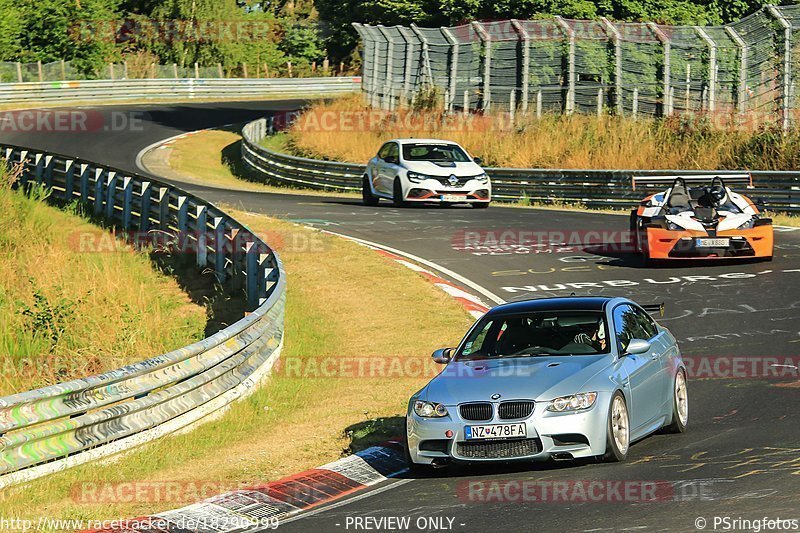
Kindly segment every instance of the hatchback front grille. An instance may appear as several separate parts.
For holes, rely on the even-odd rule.
[[[499,418],[504,419],[516,419],[527,418],[533,412],[534,406],[534,401],[510,401],[501,403],[498,410]]]
[[[491,420],[493,412],[492,404],[485,402],[478,403],[472,403],[464,404],[459,407],[459,411],[462,419],[474,421],[484,421]]]
[[[458,442],[456,452],[458,456],[466,458],[479,459],[498,459],[524,457],[534,455],[541,451],[541,444],[539,439],[526,439],[522,440],[478,442]]]

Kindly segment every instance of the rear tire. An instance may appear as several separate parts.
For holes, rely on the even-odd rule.
[[[686,382],[686,375],[683,369],[679,369],[677,374],[673,383],[672,398],[672,418],[670,424],[665,427],[665,431],[669,433],[685,433],[688,423],[688,392]]]
[[[362,183],[362,201],[364,205],[371,206],[377,206],[379,202],[379,198],[375,196],[372,192],[368,177],[364,176]]]
[[[402,186],[399,179],[395,179],[393,187],[393,194],[392,199],[395,207],[403,207],[408,203],[403,199]]]
[[[607,424],[606,452],[602,457],[603,462],[617,462],[624,461],[627,457],[630,441],[630,427],[629,416],[624,396],[620,391],[617,391],[612,398],[609,408]]]

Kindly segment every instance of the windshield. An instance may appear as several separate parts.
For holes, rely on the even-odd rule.
[[[455,358],[465,360],[517,357],[576,355],[591,355],[609,353],[609,344],[607,340],[607,328],[601,311],[556,311],[486,317],[473,329]]]
[[[458,145],[450,144],[403,144],[403,158],[407,161],[420,161],[443,162],[471,162],[470,158]]]

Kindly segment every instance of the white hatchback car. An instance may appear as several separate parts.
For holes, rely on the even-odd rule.
[[[397,139],[386,142],[369,162],[363,177],[362,189],[363,201],[365,205],[377,205],[380,198],[391,200],[397,206],[403,206],[410,202],[433,202],[445,204],[468,203],[475,207],[487,208],[491,200],[491,181],[481,166],[480,158],[473,158],[458,144],[450,141],[431,139]]]

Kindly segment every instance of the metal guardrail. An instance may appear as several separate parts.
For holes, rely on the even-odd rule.
[[[562,203],[582,205],[593,208],[607,207],[628,208],[637,204],[646,194],[641,190],[634,190],[631,179],[636,176],[690,175],[741,175],[743,171],[707,170],[596,170],[485,168],[492,180],[493,200],[508,202],[528,201],[546,204]],[[360,191],[365,165],[310,159],[292,156],[264,148],[260,143],[271,130],[268,119],[260,119],[245,125],[242,131],[243,140],[241,149],[242,157],[248,167],[265,181],[285,185],[325,190]],[[800,212],[800,172],[784,171],[752,171],[755,188],[742,191],[754,199],[763,201],[769,210],[787,212]]]
[[[234,400],[247,394],[258,380],[270,370],[282,347],[285,294],[285,274],[278,256],[262,240],[223,211],[177,187],[145,177],[58,154],[41,152],[17,146],[0,145],[0,156],[12,164],[23,164],[19,185],[23,189],[36,183],[48,188],[56,201],[79,201],[128,236],[155,236],[182,241],[182,250],[192,254],[199,269],[213,271],[217,282],[231,294],[243,290],[251,313],[234,324],[195,344],[102,374],[0,398],[0,488],[130,448],[186,426],[224,408]]]
[[[323,97],[360,91],[361,77],[321,77],[316,78],[227,79],[139,79],[117,80],[94,80],[0,84],[0,103],[8,104],[27,103],[51,103],[64,104],[100,100],[103,104],[112,101],[133,101],[152,99],[210,99],[221,100],[259,98],[306,97]]]

